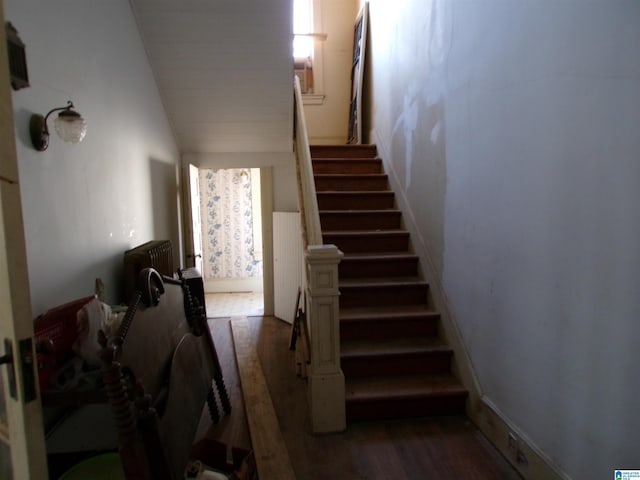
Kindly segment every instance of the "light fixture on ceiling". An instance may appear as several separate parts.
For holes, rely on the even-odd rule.
[[[59,137],[66,142],[76,144],[81,142],[85,136],[86,132],[86,123],[84,119],[77,111],[73,110],[74,104],[69,100],[67,106],[63,107],[55,108],[48,112],[46,116],[38,114],[33,114],[30,121],[30,133],[32,142],[35,149],[39,151],[43,151],[47,149],[49,142],[49,133],[47,124],[47,120],[50,115],[55,112],[60,112],[54,120],[54,127]]]

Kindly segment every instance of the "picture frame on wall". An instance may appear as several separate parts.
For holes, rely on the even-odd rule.
[[[362,93],[364,74],[365,57],[368,22],[368,2],[366,2],[357,17],[354,27],[353,53],[351,71],[351,90],[349,114],[349,128],[347,140],[348,144],[362,144]]]

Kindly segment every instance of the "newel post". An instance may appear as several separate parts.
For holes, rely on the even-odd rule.
[[[340,366],[339,296],[338,281],[338,266],[343,254],[335,245],[318,245],[308,247],[306,254],[307,276],[307,310],[311,349],[311,357],[308,372],[308,386],[309,404],[311,412],[312,429],[313,433],[324,433],[344,431],[346,427],[345,398],[345,385],[344,376]]]

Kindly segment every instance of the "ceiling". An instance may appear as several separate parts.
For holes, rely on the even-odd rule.
[[[130,0],[166,109],[182,153],[235,152],[286,152],[292,149],[292,41],[291,0]]]

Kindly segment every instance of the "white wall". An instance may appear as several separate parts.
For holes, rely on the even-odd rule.
[[[212,152],[210,153],[186,153],[182,155],[182,161],[185,166],[191,164],[200,168],[218,169],[223,168],[273,168],[272,188],[268,189],[266,193],[271,196],[275,209],[280,211],[297,211],[297,184],[293,152]]]
[[[34,316],[60,303],[93,293],[95,277],[100,277],[106,285],[108,301],[121,301],[122,254],[125,250],[148,240],[169,238],[173,242],[176,262],[181,258],[179,226],[177,148],[127,0],[66,0],[54,2],[42,0],[5,0],[5,16],[17,29],[26,46],[31,87],[13,93],[13,98],[32,303]],[[48,150],[40,153],[32,148],[28,135],[28,122],[32,112],[42,113],[65,104],[71,99],[88,123],[88,134],[80,145],[66,145],[53,132]]]
[[[322,55],[321,70],[315,67],[314,76],[316,93],[324,95],[322,104],[305,104],[304,108],[310,144],[343,144],[347,142],[348,130],[349,100],[351,84],[351,61],[353,54],[353,32],[357,10],[357,2],[353,0],[314,0],[314,20],[316,33],[327,33],[326,41],[316,42],[316,52]]]
[[[636,399],[640,370],[636,352],[640,331],[640,299],[637,274],[640,269],[640,162],[640,55],[640,3],[628,1],[545,0],[536,2],[439,0],[406,0],[399,5],[381,0],[370,1],[373,133],[412,210],[405,218],[414,223],[426,245],[459,326],[486,398],[558,468],[574,479],[610,478],[613,468],[637,468],[640,415]]]

